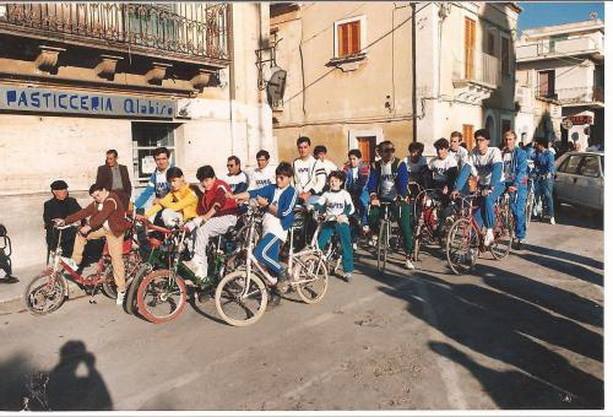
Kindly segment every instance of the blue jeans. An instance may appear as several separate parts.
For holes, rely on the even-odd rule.
[[[500,183],[495,185],[491,193],[482,199],[481,208],[475,212],[475,220],[479,226],[484,225],[489,229],[494,227],[495,223],[495,205],[497,200],[504,192],[506,188],[505,183]]]
[[[254,249],[254,255],[260,264],[266,267],[273,276],[278,276],[282,268],[279,262],[279,252],[282,241],[275,235],[271,233],[266,233],[260,240]]]
[[[342,252],[342,261],[343,271],[347,273],[352,272],[354,268],[353,263],[353,254],[351,238],[351,233],[349,225],[345,223],[331,222],[326,222],[321,228],[318,240],[318,245],[322,250],[325,248],[333,234],[336,232],[340,239]]]
[[[510,193],[510,205],[511,211],[513,215],[515,223],[515,237],[520,240],[525,239],[526,235],[526,224],[525,211],[527,196],[527,186],[520,186],[516,192]]]
[[[554,181],[553,178],[541,178],[536,179],[535,186],[535,196],[540,197],[544,205],[543,210],[544,208],[543,215],[550,217],[554,217],[553,190]]]

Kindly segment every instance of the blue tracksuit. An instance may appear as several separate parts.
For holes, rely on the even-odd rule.
[[[554,217],[553,197],[553,189],[555,170],[555,155],[548,149],[544,149],[542,152],[536,151],[534,160],[536,180],[535,185],[535,195],[541,198],[544,203],[545,215],[550,217]]]
[[[525,239],[526,233],[526,229],[525,208],[527,196],[527,184],[528,176],[527,172],[528,166],[528,156],[526,152],[519,147],[515,147],[510,153],[511,159],[508,167],[506,160],[504,169],[505,173],[505,182],[507,187],[513,186],[518,189],[515,193],[510,193],[511,203],[510,207],[514,217],[515,223],[515,237],[520,240]],[[503,159],[507,152],[503,152]]]
[[[287,186],[275,200],[275,193],[278,189],[277,184],[271,184],[258,189],[249,191],[250,198],[254,198],[260,196],[267,199],[269,203],[277,205],[277,214],[274,215],[268,212],[264,215],[263,222],[263,236],[254,249],[254,255],[259,262],[266,267],[274,276],[278,276],[282,268],[279,262],[279,253],[282,242],[286,240],[287,231],[293,223],[294,219],[294,215],[293,211],[297,198],[298,194],[293,186]]]

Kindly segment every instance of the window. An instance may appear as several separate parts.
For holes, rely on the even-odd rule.
[[[538,77],[539,85],[539,97],[553,97],[555,90],[555,70],[549,70],[547,71],[539,71],[538,73],[539,79]]]
[[[361,52],[361,30],[362,32],[361,24],[361,20],[356,20],[338,24],[336,25],[337,43],[336,56],[340,58],[357,54],[357,53]]]
[[[510,39],[502,35],[501,40],[501,67],[502,75],[511,75],[511,58]]]
[[[470,150],[474,147],[474,126],[465,124],[462,127],[462,132],[464,141],[467,146],[467,149]]]
[[[591,177],[596,177],[596,178],[600,176],[600,171],[598,157],[596,156],[587,156],[583,158],[583,161],[579,169],[579,175]]]
[[[465,50],[464,56],[465,60],[465,79],[470,80],[474,78],[475,41],[475,21],[465,16],[464,46]]]
[[[495,49],[496,41],[496,34],[495,29],[490,29],[488,30],[487,31],[487,45],[486,43],[487,48],[486,51],[489,55],[496,56],[496,47]]]
[[[559,171],[564,173],[571,174],[576,174],[577,170],[577,168],[583,156],[579,155],[574,155],[567,158],[568,159],[564,162],[563,162],[559,169]]]
[[[134,175],[139,185],[145,185],[150,176],[154,171],[156,167],[153,155],[153,150],[158,147],[165,146],[171,151],[170,164],[173,165],[176,163],[175,150],[174,130],[179,125],[163,123],[146,123],[134,122],[132,125],[133,157]]]

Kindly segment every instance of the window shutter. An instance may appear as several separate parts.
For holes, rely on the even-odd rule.
[[[352,38],[351,47],[349,53],[351,54],[355,54],[359,52],[360,50],[360,23],[359,21],[355,21],[350,24],[351,25],[352,33]]]
[[[465,17],[465,34],[464,38],[465,58],[465,79],[474,79],[474,58],[475,36],[475,22],[471,19]]]

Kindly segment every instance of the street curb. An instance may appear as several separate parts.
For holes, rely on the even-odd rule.
[[[27,311],[23,299],[23,294],[18,295],[5,299],[0,299],[0,316],[10,314],[23,312]],[[86,295],[85,291],[80,288],[77,284],[71,281],[66,280],[68,285],[68,296],[67,301],[84,297]]]

